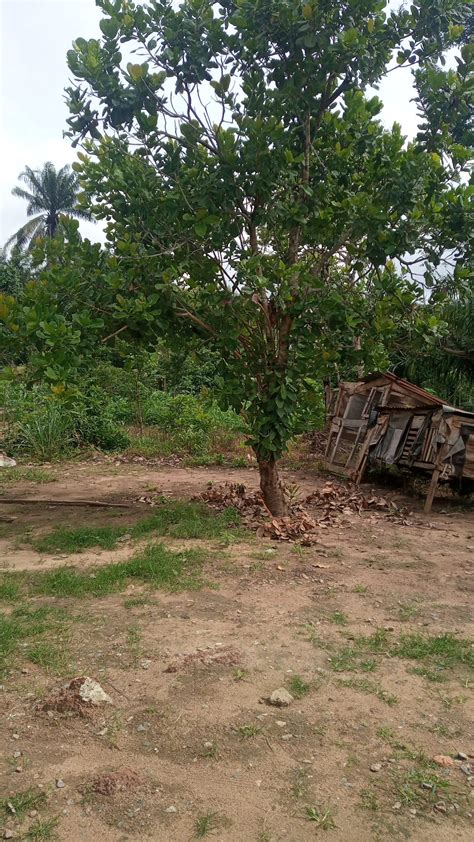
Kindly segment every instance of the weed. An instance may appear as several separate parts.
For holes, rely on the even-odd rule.
[[[317,827],[326,830],[335,829],[336,825],[334,819],[332,808],[328,805],[324,805],[320,807],[312,806],[307,806],[305,811],[307,819],[315,823]]]
[[[219,759],[219,753],[218,744],[215,742],[210,742],[207,746],[206,744],[202,753],[202,757],[212,759]]]
[[[262,731],[262,727],[252,724],[238,726],[237,730],[240,736],[245,739],[253,738],[258,735]]]
[[[0,803],[1,808],[4,814],[8,816],[14,815],[19,819],[26,815],[30,810],[37,809],[46,803],[47,798],[44,792],[31,788],[4,799]]]
[[[202,815],[197,818],[194,825],[195,837],[198,838],[203,838],[218,829],[219,826],[218,813],[209,811],[203,815]]]
[[[296,544],[292,546],[290,551],[295,555],[301,558],[302,557],[307,554],[307,548],[297,544]]]
[[[417,675],[425,678],[429,681],[433,683],[441,683],[446,680],[446,676],[441,673],[435,669],[433,670],[421,666],[419,667],[414,667],[408,670],[409,673]]]
[[[330,615],[329,620],[332,623],[338,625],[347,625],[348,621],[347,616],[343,612],[339,611],[335,611]]]
[[[332,669],[336,672],[361,670],[365,672],[373,672],[376,668],[376,663],[374,659],[361,659],[360,654],[357,650],[351,647],[345,647],[331,657],[330,662]]]
[[[416,604],[412,603],[399,603],[398,614],[399,620],[403,622],[409,621],[419,614],[419,608]]]
[[[361,691],[361,692],[374,695],[380,700],[391,706],[397,704],[398,700],[396,696],[386,691],[376,683],[367,679],[359,679],[354,678],[350,679],[340,679],[339,682],[340,686]]]
[[[127,646],[131,655],[133,663],[136,664],[140,658],[142,654],[141,641],[141,634],[137,626],[132,626],[127,629]]]
[[[118,748],[118,738],[123,728],[123,718],[120,711],[114,711],[113,713],[107,722],[104,735],[107,744],[112,748]]]
[[[403,803],[410,806],[418,805],[419,806],[439,800],[440,795],[448,795],[451,784],[447,779],[442,777],[433,770],[412,768],[398,776],[396,780],[397,792],[398,799]]]
[[[137,607],[143,607],[149,605],[155,604],[153,599],[143,596],[139,596],[141,597],[136,597],[128,598],[123,601],[123,607],[129,609]]]
[[[345,765],[348,767],[351,767],[358,766],[360,762],[358,757],[355,755],[350,754],[347,758]]]
[[[294,773],[294,780],[291,789],[291,793],[295,799],[308,798],[308,782],[307,778],[308,774],[307,770],[304,768],[297,768]]]
[[[310,684],[305,681],[300,675],[294,675],[287,681],[290,693],[296,698],[299,699],[303,698],[307,694],[308,694],[311,688]]]
[[[249,674],[249,671],[245,669],[239,668],[235,668],[232,672],[232,674],[234,681],[244,681],[248,678]]]
[[[368,592],[368,586],[362,584],[358,584],[354,586],[353,591],[354,593],[365,594]]]
[[[45,842],[45,840],[52,840],[56,835],[56,829],[59,821],[59,817],[55,817],[44,821],[38,819],[28,830],[25,836],[25,840],[31,840],[34,842]]]
[[[360,806],[364,809],[372,811],[378,811],[380,808],[380,806],[376,793],[369,789],[365,789],[360,792],[361,798]]]

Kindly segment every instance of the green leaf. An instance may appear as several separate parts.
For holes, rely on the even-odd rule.
[[[115,38],[119,30],[119,26],[117,21],[112,19],[102,19],[99,24],[101,30],[106,37],[111,39]]]

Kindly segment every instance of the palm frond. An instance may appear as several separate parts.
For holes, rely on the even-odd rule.
[[[23,251],[28,243],[28,242],[36,239],[44,228],[45,222],[45,216],[42,214],[30,220],[9,238],[5,244],[5,250],[13,247],[19,251]]]

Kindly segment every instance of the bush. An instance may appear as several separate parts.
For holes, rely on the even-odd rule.
[[[51,461],[65,455],[74,444],[74,422],[72,417],[62,404],[53,398],[48,390],[40,388],[29,389],[15,384],[8,384],[3,393],[5,427],[4,446],[8,453],[27,455],[39,461]]]

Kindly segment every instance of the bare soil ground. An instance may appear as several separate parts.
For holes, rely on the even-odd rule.
[[[32,662],[22,642],[1,681],[1,787],[0,824],[4,838],[116,842],[128,840],[187,840],[207,837],[228,842],[302,842],[326,835],[335,840],[409,839],[430,842],[472,839],[474,764],[472,673],[463,657],[446,655],[442,636],[473,641],[474,512],[442,502],[429,517],[415,513],[422,526],[401,526],[381,514],[348,515],[342,526],[322,531],[319,543],[305,549],[254,537],[220,540],[159,539],[173,549],[201,547],[209,555],[203,571],[207,584],[197,590],[172,593],[135,582],[125,590],[100,597],[64,598],[30,595],[24,602],[2,602],[4,616],[49,605],[64,612],[51,642],[60,650],[62,658]],[[208,482],[237,481],[256,487],[257,471],[88,464],[55,467],[56,480],[44,486],[27,483],[9,486],[4,495],[64,499],[131,500],[154,493],[185,499],[203,490]],[[18,519],[0,530],[0,565],[3,571],[51,571],[67,564],[82,570],[129,558],[136,549],[125,541],[112,551],[88,550],[71,556],[38,554],[28,542],[58,526],[128,524],[151,511],[143,502],[133,510],[56,508],[30,505],[0,507]],[[66,680],[83,674],[94,677],[114,701],[86,715],[42,710],[42,702]],[[308,493],[324,479],[307,471],[288,471],[286,478]],[[282,685],[295,695],[290,707],[270,707],[264,700]],[[434,756],[458,756],[446,768],[433,762]],[[17,795],[30,792],[32,800],[22,809]],[[429,648],[432,640],[441,641],[440,655]]]

